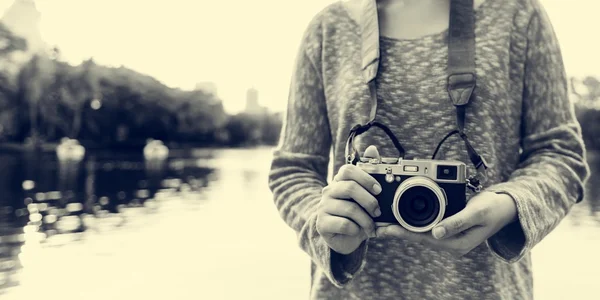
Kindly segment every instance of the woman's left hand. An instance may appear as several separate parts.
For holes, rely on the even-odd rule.
[[[429,245],[436,248],[450,252],[458,256],[463,256],[487,240],[505,226],[517,219],[517,208],[515,203],[511,196],[504,194],[498,194],[490,192],[483,192],[470,199],[467,203],[466,208],[456,214],[441,221],[431,232],[421,233],[415,233],[407,230],[399,225],[391,225],[377,228],[376,233],[378,237],[395,237],[414,242]]]

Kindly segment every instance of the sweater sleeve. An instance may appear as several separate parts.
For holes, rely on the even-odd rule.
[[[307,50],[312,42],[307,33],[296,59],[289,92],[288,105],[281,133],[279,144],[274,154],[269,175],[269,186],[274,196],[275,205],[286,224],[296,231],[301,249],[308,254],[315,265],[319,267],[333,284],[340,287],[349,282],[352,277],[363,265],[366,248],[366,241],[353,253],[348,255],[338,254],[331,250],[316,229],[317,211],[323,189],[327,184],[327,173],[332,142],[321,73],[315,63],[316,59],[310,59]]]
[[[488,240],[487,245],[496,256],[509,263],[518,261],[558,225],[574,204],[582,200],[584,191],[584,184],[589,175],[589,169],[585,159],[585,150],[581,135],[580,125],[575,117],[574,108],[568,97],[566,77],[558,42],[546,12],[540,6],[531,17],[527,32],[527,45],[523,99],[521,157],[520,164],[507,181],[490,187],[487,191],[508,194],[515,200],[518,213],[518,220],[508,225]]]

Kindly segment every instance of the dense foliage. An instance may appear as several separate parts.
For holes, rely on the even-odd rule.
[[[20,122],[18,122],[19,102],[16,96],[17,87],[16,80],[16,75],[19,71],[19,67],[17,66],[15,54],[20,53],[27,49],[27,44],[24,39],[16,36],[1,23],[0,24],[0,113],[0,141],[4,140],[6,135],[13,136],[17,133],[19,129],[15,127]]]
[[[55,141],[65,136],[81,139],[84,143],[102,146],[121,144],[143,144],[147,138],[161,139],[170,142],[210,145],[240,145],[273,144],[277,141],[281,124],[280,115],[265,113],[261,114],[228,116],[225,112],[221,101],[212,94],[201,91],[186,91],[168,87],[153,78],[123,67],[113,68],[98,65],[92,59],[73,66],[59,60],[57,48],[53,55],[41,54],[35,55],[23,65],[13,85],[0,78],[0,140],[22,142],[31,138],[41,141]],[[0,34],[5,34],[8,45],[20,45],[18,38],[11,35],[4,27],[0,27]],[[24,49],[20,47],[14,46],[8,50],[0,49],[0,55]]]
[[[577,104],[575,106],[577,117],[581,125],[584,140],[588,149],[600,149],[600,82],[597,78],[591,77],[584,78],[576,84],[578,80],[574,78],[571,79],[571,89]]]

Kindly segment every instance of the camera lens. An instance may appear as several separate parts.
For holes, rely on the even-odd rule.
[[[401,183],[396,191],[392,207],[393,214],[401,225],[408,230],[415,232],[425,232],[430,230],[444,217],[446,206],[446,197],[444,192],[437,184],[437,183],[429,178],[421,176],[415,176],[407,179]]]
[[[405,222],[412,226],[421,227],[431,224],[431,222],[435,220],[439,213],[440,209],[440,202],[435,194],[428,187],[418,186],[417,187],[413,187],[404,192],[402,196],[400,197],[398,210],[400,215]]]

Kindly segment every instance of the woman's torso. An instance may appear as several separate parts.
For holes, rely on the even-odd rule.
[[[495,299],[504,294],[528,298],[531,292],[530,261],[528,257],[513,265],[507,265],[496,259],[483,244],[461,259],[456,259],[445,253],[422,246],[391,239],[381,240],[370,240],[366,268],[343,290],[334,290],[344,299],[368,299],[376,292],[375,299],[448,299]],[[477,88],[467,110],[465,130],[473,144],[489,163],[488,184],[504,181],[518,163],[520,133],[522,82],[526,36],[516,30],[521,26],[526,26],[524,19],[515,25],[517,1],[488,0],[477,8],[476,25],[476,56]],[[377,83],[378,105],[376,118],[390,128],[402,143],[408,158],[430,158],[437,144],[446,133],[457,128],[455,112],[446,92],[447,30],[423,33],[420,38],[400,39],[385,37],[380,38],[381,57]],[[329,7],[327,14],[327,26],[323,25],[322,66],[330,127],[334,145],[333,173],[343,165],[344,148],[348,132],[356,123],[363,123],[370,109],[367,86],[363,81],[360,66],[361,57],[359,27],[340,3]],[[383,156],[397,156],[396,150],[385,134],[378,129],[371,129],[356,140],[357,149],[362,152],[369,145],[376,145]],[[438,159],[454,159],[469,162],[464,145],[459,139],[451,138],[445,144]],[[327,279],[318,277],[313,292],[328,286]],[[474,172],[473,166],[468,165],[469,171]]]

